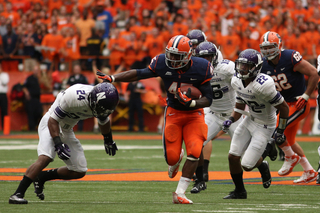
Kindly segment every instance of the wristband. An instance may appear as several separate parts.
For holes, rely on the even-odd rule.
[[[194,100],[192,100],[189,107],[195,107],[196,105],[196,101]]]
[[[112,132],[110,128],[110,132],[106,134],[102,134],[105,140],[110,141],[112,141]]]
[[[308,96],[305,92],[301,97],[307,101],[309,98],[309,94]]]
[[[234,117],[230,116],[232,117],[229,117],[229,120],[231,120],[233,124],[234,120],[235,121]]]
[[[111,84],[113,82],[115,82],[115,78],[112,74],[110,77],[112,80]]]
[[[55,136],[53,139],[55,145],[62,143],[62,142],[59,136]]]

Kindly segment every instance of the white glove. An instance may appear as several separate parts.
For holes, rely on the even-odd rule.
[[[320,55],[318,55],[317,62],[317,70],[319,74],[320,71]]]

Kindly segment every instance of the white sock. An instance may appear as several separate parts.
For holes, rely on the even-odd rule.
[[[300,164],[304,170],[304,171],[313,170],[313,168],[306,157],[304,156],[305,157],[301,157]]]
[[[191,179],[184,177],[181,176],[176,190],[175,193],[178,194],[184,194],[188,187],[191,181]]]
[[[286,157],[290,157],[294,155],[295,154],[292,149],[291,146],[285,146],[281,148],[284,153]]]

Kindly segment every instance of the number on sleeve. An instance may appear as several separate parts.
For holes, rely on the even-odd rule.
[[[295,52],[293,55],[294,59],[298,62],[302,59],[302,57],[300,53],[299,52]]]

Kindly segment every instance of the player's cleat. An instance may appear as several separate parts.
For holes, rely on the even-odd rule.
[[[197,176],[194,174],[191,179],[195,182],[197,181]]]
[[[199,193],[201,191],[206,189],[207,187],[205,181],[199,181],[201,182],[196,181],[193,187],[190,192],[193,193]]]
[[[29,202],[22,197],[24,196],[19,193],[15,194],[14,194],[10,196],[9,200],[9,204],[29,204],[27,203]]]
[[[209,177],[208,179],[208,173],[204,172],[203,176],[203,180],[206,182],[208,182]]]
[[[173,193],[173,201],[171,201],[175,204],[193,204],[193,201],[192,201],[185,196],[185,194],[178,194],[174,192]]]
[[[318,175],[316,171],[314,170],[307,170],[309,171],[304,171],[304,172],[300,178],[296,180],[292,181],[295,183],[309,183],[314,181],[317,180],[317,175]]]
[[[278,170],[278,174],[281,176],[284,176],[290,174],[295,166],[300,162],[301,157],[299,156],[295,153],[293,156],[289,157],[285,156],[285,160],[283,165],[279,171]]]
[[[319,184],[320,184],[320,174],[318,169],[318,173],[316,183]]]
[[[35,191],[34,191],[39,199],[42,200],[44,200],[45,197],[43,191],[44,187],[44,183],[40,181],[38,177],[34,180],[34,183],[33,181]]]
[[[263,168],[262,169],[260,172],[261,174],[263,186],[265,188],[269,188],[271,184],[271,182],[272,180],[270,171],[268,162],[267,161],[263,161],[261,164]]]
[[[245,191],[241,192],[237,192],[234,190],[235,191],[231,191],[229,195],[226,196],[222,199],[247,199],[247,192]]]
[[[168,171],[168,175],[170,178],[174,178],[178,172],[179,170],[179,166],[182,160],[184,154],[184,150],[182,148],[181,150],[180,157],[178,162],[173,166],[169,166]]]
[[[273,141],[272,139],[270,143],[271,147],[271,150],[270,150],[268,155],[271,161],[275,161],[277,159],[278,153],[275,142],[274,138]]]

